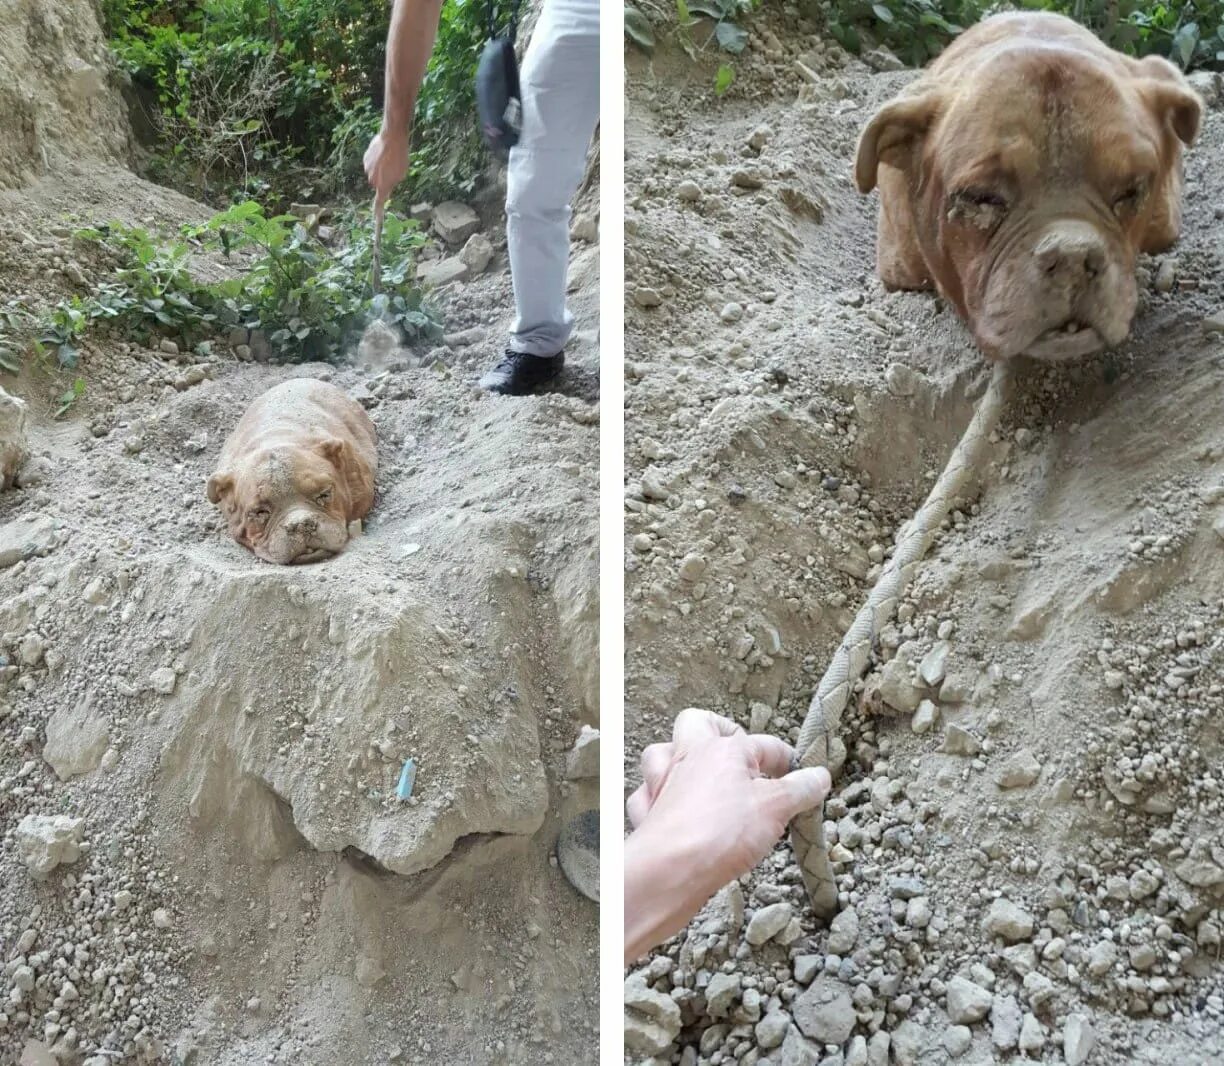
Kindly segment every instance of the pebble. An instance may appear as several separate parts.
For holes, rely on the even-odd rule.
[[[945,753],[967,757],[972,757],[978,755],[982,749],[981,743],[978,738],[959,725],[949,723],[945,728],[944,740],[942,749]]]
[[[691,180],[684,180],[679,183],[676,190],[677,195],[680,200],[687,202],[696,202],[700,201],[702,194],[701,190],[697,183]]]
[[[804,1035],[820,1043],[841,1045],[848,1039],[856,1023],[856,1016],[849,989],[840,981],[822,976],[816,979],[811,986],[795,999],[792,1005],[792,1014],[796,1024]]]
[[[176,686],[177,678],[173,669],[166,667],[155,670],[150,676],[150,682],[154,690],[159,694],[168,695],[173,693]]]
[[[750,945],[759,946],[774,938],[788,926],[793,916],[793,909],[790,903],[780,902],[757,909],[749,921],[745,933],[745,938]]]
[[[947,661],[951,648],[949,641],[939,641],[927,653],[920,662],[919,674],[923,682],[934,689],[941,684],[945,678]]]
[[[983,930],[990,937],[1000,937],[1009,943],[1014,943],[1032,938],[1036,921],[1030,913],[1005,898],[998,898],[992,902],[983,920]]]
[[[44,880],[58,865],[75,863],[81,854],[84,832],[84,819],[61,815],[39,815],[31,814],[24,817],[15,830],[19,857],[35,880]]]
[[[744,311],[742,306],[738,303],[734,302],[729,302],[723,306],[719,314],[720,319],[725,323],[730,324],[738,322],[743,316]]]
[[[972,1031],[967,1025],[952,1025],[943,1033],[942,1043],[949,1056],[953,1058],[958,1058],[964,1055],[970,1048],[972,1041]]]
[[[1032,753],[1025,748],[1014,755],[1001,767],[996,776],[996,781],[1001,789],[1010,789],[1028,787],[1036,782],[1041,772],[1041,764]]]
[[[848,956],[853,950],[858,940],[860,925],[858,916],[855,910],[851,908],[842,909],[831,921],[826,949],[832,954],[843,956]]]
[[[1041,1051],[1045,1047],[1046,1037],[1044,1027],[1033,1014],[1025,1013],[1021,1028],[1018,1045],[1020,1050],[1027,1055]]]
[[[1066,1066],[1082,1066],[1087,1060],[1095,1045],[1096,1036],[1088,1018],[1080,1014],[1071,1014],[1064,1025],[1063,1052]]]
[[[947,1014],[954,1024],[971,1024],[984,1018],[991,1010],[992,998],[990,993],[976,984],[961,976],[956,976],[947,983],[946,990]]]
[[[996,995],[991,1006],[992,1040],[993,1045],[1001,1050],[1006,1051],[1016,1048],[1019,1044],[1023,1015],[1018,1000],[1013,995]]]
[[[781,1045],[790,1026],[790,1016],[781,1010],[776,1009],[768,1012],[756,1026],[754,1032],[758,1046],[766,1051]]]
[[[939,714],[938,706],[932,701],[924,699],[919,704],[911,720],[911,731],[916,734],[924,734],[932,730],[937,723]]]
[[[696,583],[704,573],[707,567],[707,561],[701,554],[691,553],[683,558],[678,569],[680,580],[690,583]]]
[[[740,999],[742,978],[739,973],[726,974],[721,972],[713,975],[706,989],[707,1012],[711,1017],[718,1018],[726,1017],[730,1012],[735,1002]]]

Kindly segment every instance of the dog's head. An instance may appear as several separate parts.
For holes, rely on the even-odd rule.
[[[315,562],[341,552],[348,539],[348,520],[353,496],[360,491],[361,468],[347,442],[332,438],[312,447],[276,447],[256,451],[229,469],[218,471],[207,480],[207,499],[221,507],[232,536],[265,561],[281,564]]]
[[[1120,343],[1128,334],[1138,298],[1133,268],[1138,252],[1159,250],[1175,237],[1179,218],[1181,146],[1196,139],[1203,105],[1173,65],[1159,58],[1132,61],[1063,40],[1032,39],[1019,35],[977,62],[961,63],[950,78],[933,71],[876,113],[861,134],[855,165],[855,182],[863,193],[875,187],[881,165],[895,167],[904,174],[917,242],[940,291],[955,305],[987,356],[1003,358],[1023,353],[1043,358],[1068,358]]]

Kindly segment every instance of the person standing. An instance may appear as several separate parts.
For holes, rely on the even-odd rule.
[[[590,142],[599,117],[599,0],[543,0],[543,6],[521,69],[522,127],[519,142],[510,150],[506,209],[508,245],[516,313],[502,360],[481,378],[480,385],[492,392],[521,396],[555,379],[564,365],[564,347],[573,332],[573,318],[565,300],[569,251],[570,202],[582,178]],[[442,0],[395,0],[387,42],[385,102],[381,127],[364,154],[365,173],[381,204],[408,174],[410,127],[418,93],[436,38]]]

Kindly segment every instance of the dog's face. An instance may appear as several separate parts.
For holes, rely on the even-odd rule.
[[[863,132],[856,162],[856,181],[863,192],[875,186],[879,163],[895,166],[905,174],[915,237],[933,280],[966,320],[983,352],[994,359],[1023,354],[1054,359],[1074,357],[1120,343],[1129,332],[1137,301],[1135,255],[1171,244],[1179,225],[1180,144],[1194,141],[1203,105],[1171,64],[1153,58],[1134,64],[1134,76],[1119,76],[1118,68],[1090,52],[1026,42],[1005,50],[955,84],[927,77],[914,94],[886,104]]]
[[[262,559],[279,564],[315,562],[335,555],[347,544],[350,497],[349,469],[352,465],[348,443],[331,439],[313,449],[301,447],[279,447],[255,451],[236,467],[215,473],[207,483],[207,499],[219,505],[227,520],[231,536]]]

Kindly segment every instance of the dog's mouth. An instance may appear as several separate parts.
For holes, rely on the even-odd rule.
[[[1098,351],[1105,347],[1105,340],[1094,327],[1078,319],[1072,318],[1043,332],[1025,349],[1024,354],[1036,359],[1059,360],[1072,359]]]
[[[312,548],[297,555],[291,561],[291,565],[300,565],[321,562],[333,557],[338,553],[329,549],[321,548]]]

